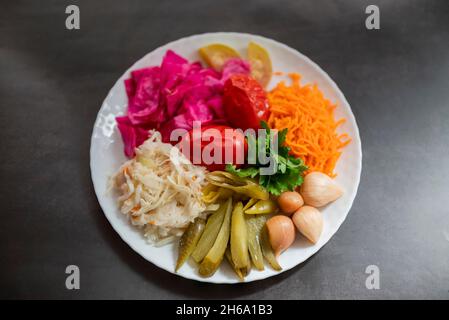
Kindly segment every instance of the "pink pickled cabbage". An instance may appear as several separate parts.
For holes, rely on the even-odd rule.
[[[144,142],[148,137],[150,128],[160,131],[164,142],[170,142],[170,135],[173,129],[182,128],[188,130],[192,129],[194,121],[199,121],[203,124],[226,124],[222,102],[223,86],[225,81],[233,74],[250,74],[249,64],[244,60],[236,58],[231,59],[226,62],[221,73],[209,68],[203,68],[199,62],[190,63],[184,58],[168,49],[160,66],[155,66],[132,71],[129,79],[125,80],[125,87],[128,98],[127,114],[116,118],[118,128],[121,134],[124,144],[124,152],[127,157],[135,156],[134,149]]]
[[[149,134],[148,130],[132,125],[132,124],[127,116],[116,117],[117,125],[122,137],[124,144],[124,152],[126,156],[131,158],[135,155],[134,151],[136,147],[140,145],[148,138]]]
[[[250,67],[249,63],[239,58],[234,58],[227,60],[223,68],[222,73],[222,79],[223,83],[231,76],[235,74],[242,74],[249,75],[250,73]]]

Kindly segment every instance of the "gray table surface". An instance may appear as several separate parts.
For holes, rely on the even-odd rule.
[[[449,1],[375,1],[273,1],[135,1],[3,1],[0,13],[0,213],[0,298],[53,298],[76,299],[88,298],[187,299],[193,298],[292,299],[340,299],[449,298]],[[294,269],[267,280],[241,285],[210,285],[186,280],[159,269],[147,262],[127,246],[112,229],[99,207],[91,182],[89,164],[90,137],[95,117],[104,98],[116,80],[131,64],[156,47],[184,36],[212,31],[236,31],[258,34],[275,39],[295,48],[315,61],[335,80],[350,102],[360,130],[363,150],[363,170],[358,194],[348,217],[336,235],[315,256]],[[65,7],[71,3],[79,5],[81,12],[81,30],[70,31],[65,28]],[[71,264],[78,265],[81,271],[81,289],[69,291],[65,287],[65,267]],[[365,27],[365,9],[368,4],[376,4],[380,7],[381,29],[368,31]],[[368,290],[365,286],[367,265],[377,265],[380,271],[380,290]]]

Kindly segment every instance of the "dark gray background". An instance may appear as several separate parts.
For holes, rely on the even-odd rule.
[[[449,298],[449,1],[315,1],[205,1],[93,1],[1,1],[0,17],[0,213],[0,298],[158,298],[252,298],[325,299],[370,298]],[[313,257],[299,267],[267,280],[241,285],[210,285],[189,281],[160,270],[131,250],[112,229],[98,205],[90,179],[89,160],[90,135],[96,115],[105,96],[116,80],[131,64],[156,47],[184,36],[211,31],[236,31],[254,33],[275,39],[297,49],[319,64],[339,85],[351,105],[360,129],[363,152],[363,171],[358,195],[347,219],[332,240]],[[381,11],[381,30],[369,31],[364,28],[365,9],[368,4],[378,4]],[[79,5],[81,12],[81,31],[68,31],[65,27],[65,7],[71,3]],[[81,268],[81,289],[76,291],[65,290],[65,266],[75,264]],[[381,272],[381,290],[365,289],[365,267],[376,264]]]

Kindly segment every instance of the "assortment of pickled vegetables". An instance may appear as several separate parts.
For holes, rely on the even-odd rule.
[[[318,243],[323,227],[323,219],[319,210],[310,204],[325,205],[335,200],[343,194],[341,188],[335,184],[331,178],[321,173],[311,173],[305,177],[305,182],[299,192],[293,191],[284,192],[276,199],[271,195],[252,178],[242,178],[228,172],[215,171],[207,174],[205,179],[209,182],[203,189],[203,200],[207,205],[218,204],[218,209],[211,212],[206,218],[198,217],[189,226],[179,241],[178,259],[176,265],[177,272],[190,257],[198,264],[198,273],[205,277],[211,276],[215,273],[222,261],[226,259],[240,280],[244,280],[253,267],[262,272],[265,268],[264,260],[268,262],[269,266],[276,271],[283,270],[278,261],[279,255],[293,244],[296,237],[296,229],[313,244]]]
[[[175,168],[188,168],[181,179],[167,171],[162,178],[152,181],[145,176],[136,176],[141,186],[129,179],[122,183],[122,192],[133,193],[139,203],[129,207],[126,212],[135,220],[136,212],[148,218],[148,229],[152,230],[163,224],[166,233],[179,236],[178,253],[175,270],[179,271],[189,259],[196,263],[200,276],[209,277],[216,272],[223,260],[227,261],[242,282],[252,269],[263,271],[267,267],[280,272],[279,255],[293,245],[298,233],[312,244],[318,243],[325,224],[320,208],[338,199],[344,192],[325,172],[313,171],[321,163],[307,163],[307,154],[297,152],[302,148],[293,142],[292,135],[302,135],[299,128],[292,126],[292,115],[283,112],[297,103],[303,108],[309,103],[298,98],[299,92],[306,97],[308,88],[287,88],[282,82],[277,85],[277,96],[266,90],[273,76],[272,64],[268,51],[257,43],[249,42],[245,58],[235,49],[225,44],[215,43],[200,48],[198,52],[206,67],[197,62],[191,63],[171,51],[167,52],[161,65],[134,71],[125,83],[129,99],[128,114],[117,118],[118,126],[124,140],[125,154],[140,166],[142,144],[152,139],[151,134],[158,134],[158,148],[166,150],[178,149],[181,154],[172,159],[173,153],[158,166],[146,164],[150,159],[142,165],[148,176],[156,176],[157,171],[176,162]],[[214,149],[219,162],[195,161],[193,154],[184,154],[184,147],[192,148],[197,142],[202,153]],[[194,185],[202,210],[194,215],[186,215],[192,206],[178,196]],[[158,192],[166,196],[165,202],[171,204],[166,213],[160,213],[159,198],[148,185],[162,182],[163,177],[168,177],[166,182]],[[251,146],[260,155],[273,159],[275,172],[266,175],[267,163],[259,159],[249,162]],[[188,131],[176,142],[168,139],[175,128]],[[333,169],[338,157],[334,156],[343,145],[333,144],[333,157],[326,167]],[[259,131],[263,128],[267,134],[261,137],[242,134],[244,129]],[[319,106],[314,106],[314,114],[305,120],[314,129],[314,117],[320,118]],[[320,147],[321,137],[309,138],[311,149]],[[196,135],[195,122],[201,122],[200,136]],[[216,140],[210,129],[222,135]],[[224,155],[229,151],[233,152],[229,161]],[[223,133],[230,129],[233,135],[229,137]],[[278,108],[278,101],[289,105]],[[328,109],[327,117],[332,121],[333,116]],[[151,195],[153,207],[147,206]],[[165,216],[159,222],[157,213]],[[150,190],[143,195],[140,190]],[[179,165],[179,159],[183,160],[184,165]],[[278,130],[270,128],[267,122]],[[176,216],[170,208],[176,209]],[[237,162],[240,157],[245,162]]]
[[[267,219],[278,211],[278,207],[275,201],[271,200],[269,193],[254,180],[249,178],[241,178],[230,173],[221,171],[207,173],[206,179],[209,183],[203,190],[203,200],[208,204],[218,204],[219,208],[207,217],[207,223],[200,216],[191,223],[179,242],[179,250],[176,271],[180,268],[190,256],[198,265],[199,274],[206,277],[214,274],[225,257],[228,262],[241,280],[250,272],[252,265],[258,270],[264,270],[264,257],[274,270],[281,270],[280,266],[268,238],[266,224]]]

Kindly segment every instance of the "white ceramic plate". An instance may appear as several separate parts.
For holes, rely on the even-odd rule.
[[[125,160],[122,141],[114,121],[114,117],[125,112],[127,101],[123,80],[128,78],[131,70],[154,65],[159,65],[166,50],[171,49],[190,60],[200,60],[196,50],[204,45],[216,42],[227,44],[237,49],[244,56],[248,41],[255,41],[267,49],[270,54],[274,71],[297,72],[302,75],[302,83],[316,83],[328,99],[338,105],[335,114],[336,118],[345,117],[348,121],[338,129],[351,135],[352,141],[345,149],[337,165],[338,176],[336,180],[345,190],[344,196],[323,209],[324,223],[323,233],[317,244],[312,245],[299,235],[291,248],[281,255],[279,261],[284,271],[293,268],[310,257],[329,241],[345,219],[351,207],[358,188],[361,171],[361,162],[362,156],[360,139],[357,125],[350,107],[343,94],[327,74],[308,58],[290,47],[270,39],[254,35],[237,33],[209,33],[187,37],[167,44],[151,52],[138,61],[121,76],[110,91],[99,111],[94,127],[91,142],[90,158],[91,173],[95,191],[102,209],[112,226],[124,241],[135,251],[150,262],[161,268],[174,273],[177,252],[176,243],[159,248],[154,247],[147,243],[140,231],[131,225],[119,211],[113,195],[107,193],[108,177],[115,172]],[[235,283],[239,281],[227,263],[223,262],[220,268],[211,278],[200,278],[194,265],[186,263],[176,275],[195,280],[217,283]],[[263,279],[278,274],[267,265],[264,272],[253,270],[245,280],[247,282]],[[271,80],[270,89],[282,78],[277,76]]]

